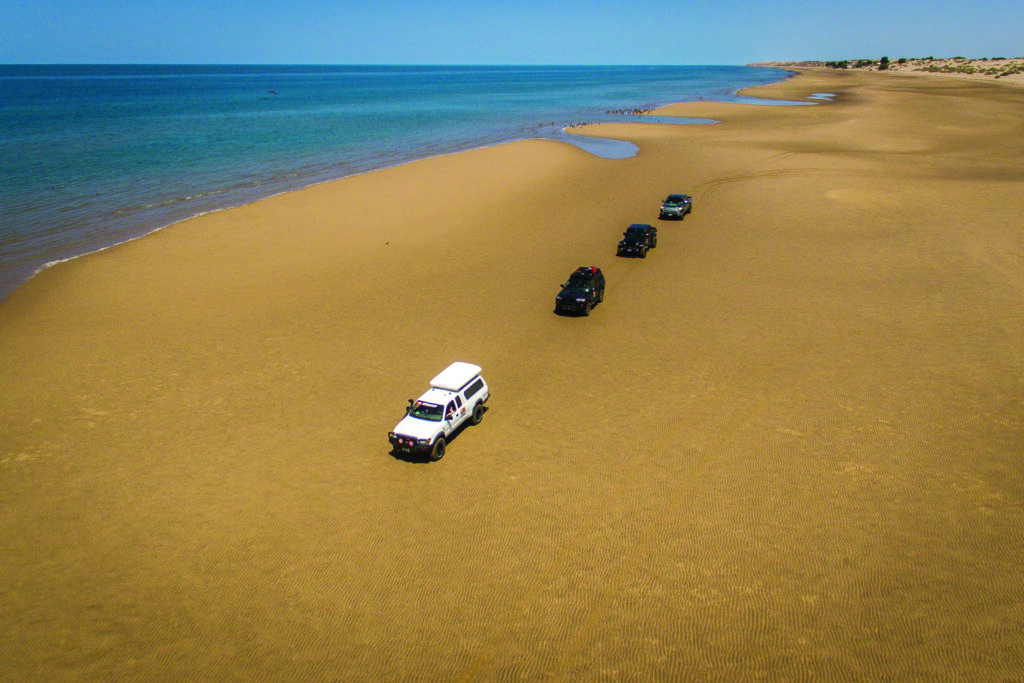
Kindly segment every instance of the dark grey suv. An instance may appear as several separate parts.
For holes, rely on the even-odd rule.
[[[583,266],[576,269],[562,286],[561,290],[555,300],[555,313],[574,313],[588,316],[592,308],[603,301],[605,290],[605,279],[601,269],[595,266]]]
[[[633,224],[623,233],[624,237],[618,244],[617,251],[617,256],[638,256],[642,258],[646,258],[648,250],[657,246],[657,227],[645,224]]]

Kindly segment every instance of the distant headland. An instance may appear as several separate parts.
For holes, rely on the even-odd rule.
[[[853,59],[834,61],[772,61],[755,63],[750,66],[783,67],[802,67],[806,68],[821,67],[837,69],[854,69],[899,72],[918,72],[926,74],[935,74],[975,79],[997,79],[1017,84],[1024,85],[1024,57],[969,58],[965,57],[939,58],[934,57],[916,58],[901,57],[893,59],[885,56],[878,59]]]

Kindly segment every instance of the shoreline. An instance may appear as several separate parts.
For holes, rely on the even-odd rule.
[[[53,267],[104,252],[122,246],[184,223],[218,212],[231,210],[293,192],[300,192],[324,184],[337,182],[367,174],[385,171],[403,165],[450,155],[455,155],[527,140],[548,140],[573,145],[586,152],[600,158],[611,159],[624,159],[635,155],[638,150],[630,141],[599,137],[589,138],[584,133],[574,133],[571,126],[561,130],[563,135],[556,137],[547,137],[525,138],[521,140],[503,141],[468,149],[443,152],[429,156],[398,162],[392,165],[373,168],[348,175],[321,180],[292,189],[286,189],[239,204],[210,209],[145,231],[137,235],[78,254],[49,261],[40,266],[19,285],[6,294],[0,293],[0,304],[39,274]],[[608,143],[614,150],[605,149],[606,155],[594,151],[602,146],[601,142]],[[629,146],[633,147],[628,154],[622,150]],[[582,138],[576,142],[570,139],[574,137]],[[582,127],[592,124],[576,124]],[[676,124],[680,125],[699,125],[697,124]]]
[[[833,99],[810,108],[691,101],[654,114],[716,119],[716,126],[601,123],[582,132],[632,141],[641,151],[631,159],[602,159],[562,142],[526,140],[402,164],[202,216],[40,274],[0,305],[0,537],[6,673],[13,678],[143,680],[201,678],[438,680],[756,677],[1007,679],[1024,673],[1019,557],[1024,553],[1024,352],[1024,256],[1021,91],[955,80],[802,70],[793,78],[746,92],[780,101],[831,92]],[[457,435],[438,464],[389,456],[385,435],[429,378],[455,359],[481,364],[492,395],[484,422]],[[607,278],[606,298],[588,318],[553,315],[557,284],[584,263],[600,265]],[[615,241],[633,221],[657,225],[660,243],[645,260],[615,257]],[[658,201],[672,191],[692,194],[694,213],[680,222],[657,221]],[[414,211],[391,211],[396,190]]]
[[[320,185],[333,183],[368,174],[386,171],[407,164],[494,147],[521,140],[497,142],[464,150],[455,150],[397,162],[391,165],[372,168],[347,175],[320,180],[292,189],[287,189],[238,204],[206,210],[145,231],[139,234],[111,244],[99,247],[83,253],[50,261],[39,267],[21,286],[40,273],[52,267],[70,262],[122,246],[184,223],[203,218],[205,216],[223,211],[228,211],[294,192],[301,192]],[[561,131],[566,135],[558,139],[544,137],[526,138],[522,140],[550,140],[570,144],[599,157],[612,159],[617,158],[627,158],[635,153],[625,156],[603,156],[587,149],[588,141],[585,139],[578,143],[567,139],[574,136],[569,127]],[[599,141],[604,140],[611,143],[630,144],[626,141],[607,138],[594,138]],[[575,137],[586,138],[582,134]],[[0,298],[0,306],[4,299]]]
[[[130,190],[117,183],[74,183],[74,166],[68,172],[72,175],[55,177],[53,184],[29,194],[31,182],[9,197],[12,203],[13,247],[3,255],[0,276],[0,300],[48,265],[103,249],[212,211],[235,207],[285,192],[411,161],[529,137],[567,139],[556,122],[577,120],[588,115],[603,118],[624,116],[628,110],[606,110],[602,115],[592,108],[599,101],[583,99],[575,110],[571,104],[541,99],[532,115],[519,110],[505,114],[505,118],[481,115],[468,117],[463,126],[439,127],[431,138],[409,146],[394,143],[405,135],[414,135],[414,125],[403,131],[400,125],[372,146],[356,146],[337,159],[325,150],[351,143],[341,134],[330,143],[323,141],[325,155],[316,159],[324,163],[299,164],[304,157],[301,149],[294,150],[294,162],[283,163],[256,154],[240,165],[227,158],[217,169],[196,165],[202,176],[178,184],[167,192],[143,185],[134,188],[135,202],[124,200]],[[699,85],[701,79],[691,75],[689,82],[682,67],[674,71],[682,94]],[[277,109],[265,109],[270,102],[263,98],[251,114],[268,117],[265,126],[274,126]],[[41,160],[27,157],[25,177],[40,175],[46,170]],[[194,174],[173,174],[169,166],[157,164],[147,172],[176,178]],[[142,140],[154,137],[155,122],[137,132]],[[103,176],[113,178],[128,174],[114,164]],[[322,94],[329,102],[341,97],[335,90]],[[232,74],[238,69],[226,67],[213,70]],[[77,139],[74,132],[66,143],[73,146]],[[53,186],[66,188],[67,192],[51,192]],[[315,123],[320,113],[307,112]],[[188,153],[203,156],[203,148]],[[601,149],[590,149],[597,155],[605,154]],[[98,199],[114,195],[123,199]],[[85,72],[102,69],[86,66]],[[34,193],[45,199],[29,199]],[[511,75],[516,70],[501,69]]]

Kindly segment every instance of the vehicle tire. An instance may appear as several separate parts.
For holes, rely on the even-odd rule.
[[[479,425],[483,419],[484,413],[484,409],[483,405],[478,403],[473,409],[472,418],[472,425]]]
[[[597,300],[597,303],[603,303],[605,291],[603,287],[600,291],[600,292],[599,296]]]
[[[651,248],[656,248],[657,246],[657,239],[655,239],[652,241]]]
[[[591,312],[592,307],[590,302],[587,302],[584,307],[583,312],[583,316],[589,316]]]
[[[640,258],[642,258],[642,259],[647,257],[647,249],[644,249],[640,254]]]
[[[444,457],[446,444],[444,437],[439,437],[430,452],[429,458],[433,461],[439,461]]]

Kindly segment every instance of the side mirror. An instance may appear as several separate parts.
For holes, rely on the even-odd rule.
[[[408,415],[411,411],[413,406],[414,400],[412,399],[408,399],[408,404],[405,410],[405,414]]]

